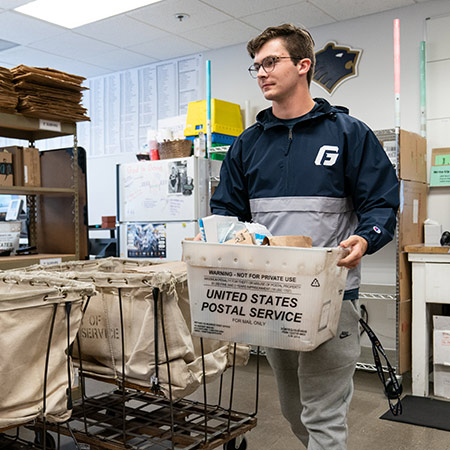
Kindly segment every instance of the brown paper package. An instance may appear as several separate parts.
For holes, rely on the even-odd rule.
[[[294,247],[311,248],[312,246],[312,241],[311,237],[307,236],[299,235],[289,235],[285,236],[279,236],[265,237],[261,245],[280,246]]]

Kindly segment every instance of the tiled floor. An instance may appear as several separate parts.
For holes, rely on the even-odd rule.
[[[381,384],[376,373],[357,371],[355,375],[355,391],[349,414],[349,435],[348,450],[416,450],[420,449],[433,450],[450,450],[450,433],[433,429],[378,419],[388,408],[387,400],[382,391]],[[259,402],[257,416],[258,422],[256,427],[245,435],[249,450],[292,450],[304,448],[291,432],[289,426],[281,416],[274,380],[271,370],[264,357],[261,357]],[[256,356],[252,356],[249,364],[245,367],[237,369],[234,387],[233,406],[238,410],[250,415],[255,409],[256,375]],[[61,449],[66,450],[73,450],[77,448],[74,442],[64,437]],[[217,383],[208,386],[208,402],[213,401],[217,391]],[[90,391],[103,391],[107,388],[111,389],[110,385],[100,384],[90,384]],[[404,393],[410,393],[410,382],[406,376],[403,380]],[[202,389],[194,394],[193,399],[202,400]],[[229,386],[230,370],[226,374],[224,386]]]

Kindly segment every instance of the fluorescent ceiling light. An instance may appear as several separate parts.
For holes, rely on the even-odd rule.
[[[52,23],[71,29],[109,17],[139,8],[162,0],[35,0],[31,2],[15,9],[15,11]]]

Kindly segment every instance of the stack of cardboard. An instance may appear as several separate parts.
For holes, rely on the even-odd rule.
[[[13,80],[13,75],[10,70],[6,68],[0,67],[0,111],[9,113],[14,112],[18,102],[18,95],[15,90]]]
[[[23,65],[19,65],[11,70],[16,91],[19,96],[19,101],[17,109],[23,115],[67,122],[76,122],[89,120],[86,108],[81,106],[82,94],[82,90],[88,89],[81,84],[86,78],[47,68],[42,68],[30,67]]]

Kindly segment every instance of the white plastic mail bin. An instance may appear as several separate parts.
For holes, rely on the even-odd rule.
[[[261,346],[304,351],[312,350],[336,334],[348,270],[336,265],[343,256],[344,250],[339,248],[311,248],[279,247],[210,243],[184,240],[183,253],[187,269],[193,335]]]

